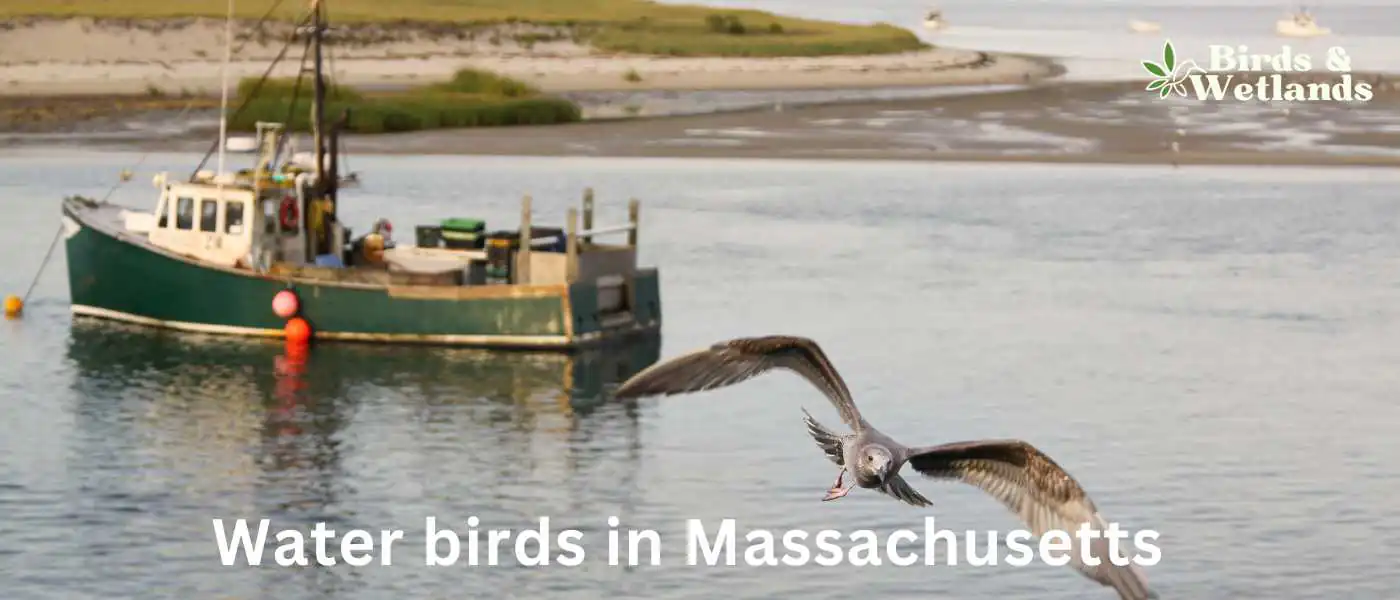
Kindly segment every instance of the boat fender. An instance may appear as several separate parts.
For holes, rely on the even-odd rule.
[[[298,299],[295,293],[289,289],[285,289],[278,292],[274,297],[272,303],[272,307],[274,312],[279,318],[288,319],[296,315],[299,307]]]
[[[279,213],[280,223],[283,230],[293,230],[297,228],[298,224],[298,213],[295,196],[288,195],[283,198],[280,206]]]

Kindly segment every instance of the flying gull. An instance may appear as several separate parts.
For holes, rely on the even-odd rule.
[[[843,498],[853,487],[842,483],[847,473],[861,488],[874,489],[912,506],[923,507],[933,504],[906,482],[899,472],[906,463],[923,476],[975,485],[1005,505],[1030,527],[1037,538],[1052,530],[1062,530],[1071,537],[1070,564],[1085,576],[1117,591],[1122,600],[1146,600],[1159,597],[1147,588],[1145,577],[1135,565],[1117,566],[1109,558],[1109,541],[1101,536],[1090,540],[1090,551],[1100,564],[1090,566],[1083,561],[1078,537],[1073,534],[1084,523],[1102,533],[1109,526],[1087,494],[1071,476],[1040,450],[1022,440],[979,440],[909,448],[878,431],[859,413],[848,387],[817,343],[805,337],[767,336],[729,340],[667,360],[643,370],[619,386],[614,395],[621,398],[674,395],[726,387],[778,368],[792,370],[824,392],[852,433],[841,435],[818,423],[803,409],[807,430],[830,460],[842,468],[823,502]]]

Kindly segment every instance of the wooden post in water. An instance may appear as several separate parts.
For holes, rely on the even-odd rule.
[[[566,281],[571,284],[578,279],[578,261],[579,241],[577,236],[578,232],[578,211],[574,207],[567,210],[566,223]]]
[[[586,188],[583,199],[582,220],[582,229],[585,231],[592,231],[594,224],[594,192],[592,188]],[[587,235],[581,240],[585,243],[592,243],[592,235]]]
[[[629,200],[629,221],[632,226],[628,233],[628,243],[630,247],[637,248],[639,228],[639,201],[634,198]]]
[[[531,280],[530,271],[532,244],[532,197],[526,194],[522,199],[521,218],[519,232],[519,247],[516,257],[516,273],[515,284],[529,284]]]

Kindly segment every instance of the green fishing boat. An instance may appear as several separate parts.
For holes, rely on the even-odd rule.
[[[311,152],[296,152],[296,140],[282,123],[258,123],[256,136],[240,149],[257,157],[251,167],[226,173],[224,155],[230,143],[221,127],[217,171],[198,170],[186,180],[162,173],[153,179],[158,193],[150,212],[80,197],[68,197],[61,205],[73,314],[183,331],[247,336],[302,337],[308,328],[312,339],[565,350],[632,336],[658,334],[661,322],[658,270],[638,265],[638,203],[631,200],[628,223],[603,228],[592,225],[592,192],[586,192],[581,207],[568,210],[561,228],[534,225],[528,195],[522,199],[520,224],[514,229],[489,231],[481,220],[454,218],[419,227],[411,243],[394,245],[389,222],[377,222],[370,233],[356,240],[337,214],[342,190],[352,188],[359,176],[341,176],[339,125],[325,126],[325,83],[321,67],[324,8],[316,1],[309,16],[312,91]],[[598,241],[609,234],[626,238],[615,243]]]

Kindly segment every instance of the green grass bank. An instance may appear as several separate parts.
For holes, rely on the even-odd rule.
[[[421,86],[402,91],[367,93],[343,86],[333,86],[326,92],[326,119],[332,123],[348,110],[347,130],[356,133],[386,133],[451,128],[557,124],[579,121],[582,113],[577,105],[567,100],[543,94],[528,84],[484,71],[463,69],[449,81]],[[254,131],[258,121],[285,122],[291,131],[310,131],[311,83],[309,76],[298,85],[295,79],[268,79],[258,88],[258,78],[244,79],[238,86],[237,99],[250,99],[230,120],[230,128],[239,131]]]
[[[762,57],[878,54],[910,51],[928,47],[910,31],[887,24],[854,25],[788,17],[755,10],[734,10],[692,5],[661,4],[645,0],[463,0],[449,3],[442,0],[326,0],[330,20],[341,25],[415,26],[445,33],[502,24],[531,24],[566,27],[575,39],[606,51],[678,56],[743,56]],[[45,17],[82,17],[136,19],[166,19],[188,17],[222,18],[227,10],[224,0],[9,0],[0,4],[0,18]],[[273,6],[274,0],[243,0],[235,7],[239,18],[256,19]],[[303,0],[285,0],[274,15],[281,20],[295,19],[307,8]]]

